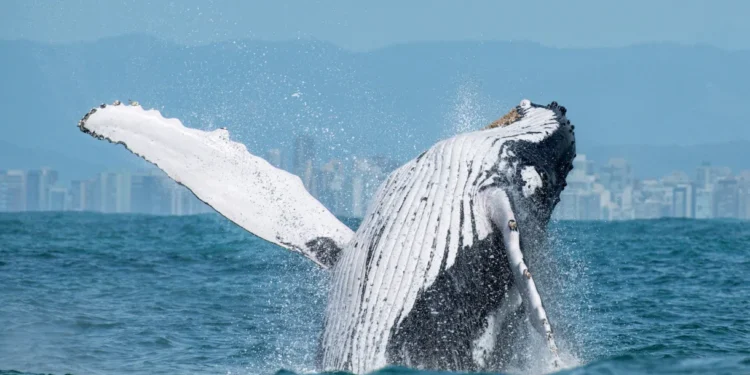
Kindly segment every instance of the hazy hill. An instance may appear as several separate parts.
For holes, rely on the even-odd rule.
[[[67,174],[86,174],[103,166],[143,165],[119,149],[79,133],[74,124],[94,104],[132,98],[146,106],[163,108],[166,115],[180,117],[191,126],[209,128],[227,125],[234,137],[248,144],[250,149],[262,155],[272,146],[291,151],[293,135],[305,132],[316,134],[321,157],[386,154],[402,161],[414,156],[438,139],[459,130],[474,129],[500,116],[524,97],[544,103],[555,99],[569,108],[569,115],[576,125],[579,149],[598,161],[619,154],[633,159],[637,174],[660,173],[705,157],[717,164],[733,163],[742,167],[750,154],[750,141],[750,127],[743,110],[750,99],[750,52],[668,44],[602,49],[555,49],[527,43],[448,42],[400,45],[365,53],[351,53],[326,43],[307,41],[277,43],[242,41],[187,48],[143,36],[128,36],[87,43],[52,45],[19,41],[0,41],[0,109],[4,115],[0,125],[0,168],[17,166],[18,152],[55,156],[47,164]],[[710,142],[711,147],[685,146]]]

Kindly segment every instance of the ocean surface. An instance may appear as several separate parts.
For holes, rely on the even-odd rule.
[[[0,374],[241,374],[314,373],[315,357],[326,299],[327,274],[299,256],[258,239],[217,215],[166,217],[74,213],[0,214]],[[562,374],[750,374],[750,222],[730,221],[658,220],[608,223],[552,223],[549,252],[537,261],[536,274],[541,274],[539,287],[569,367]],[[435,374],[431,372],[400,368],[385,368],[379,374]]]

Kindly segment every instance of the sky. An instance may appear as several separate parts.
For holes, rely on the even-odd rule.
[[[397,44],[420,41],[490,40],[503,41],[529,41],[560,48],[614,47],[653,42],[669,42],[709,45],[726,49],[750,49],[750,23],[746,20],[750,11],[750,0],[630,0],[626,1],[604,0],[523,0],[510,1],[388,0],[368,1],[334,0],[328,1],[130,0],[119,2],[92,0],[45,1],[41,0],[3,0],[0,15],[0,39],[23,39],[47,42],[68,42],[98,39],[132,33],[142,33],[188,45],[249,38],[261,40],[317,39],[359,52]]]

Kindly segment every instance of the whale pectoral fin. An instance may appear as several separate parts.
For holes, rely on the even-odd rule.
[[[115,105],[103,105],[91,111],[78,123],[80,130],[97,138],[124,145],[130,151],[157,166],[176,182],[187,187],[201,200],[238,225],[261,238],[300,253],[323,267],[330,267],[335,263],[341,250],[353,235],[353,231],[341,222],[318,201],[308,193],[298,177],[274,167],[264,160],[249,153],[243,144],[231,141],[225,128],[208,132],[186,127],[177,119],[165,118],[156,110],[145,110],[135,102],[128,106],[115,101]]]
[[[533,326],[545,339],[548,347],[553,356],[553,365],[556,369],[560,364],[557,348],[551,326],[532,276],[524,260],[520,245],[518,226],[507,193],[501,189],[497,189],[489,193],[488,200],[488,208],[492,221],[501,231],[507,256],[513,277],[521,296],[523,304]]]

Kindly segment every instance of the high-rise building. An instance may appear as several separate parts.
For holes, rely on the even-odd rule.
[[[635,181],[631,167],[625,159],[619,158],[614,158],[609,160],[608,164],[600,168],[600,173],[597,180],[602,184],[603,188],[611,193],[610,197],[613,210],[612,213],[614,219],[619,220],[632,218],[635,216],[634,205],[633,188]]]
[[[58,173],[54,170],[48,168],[44,168],[40,170],[31,170],[26,173],[26,211],[45,211],[49,209],[48,204],[49,190],[57,181],[58,177]]]
[[[143,214],[152,214],[152,193],[155,188],[155,181],[154,177],[146,174],[135,174],[131,176],[131,212]]]
[[[86,206],[87,200],[87,187],[88,181],[76,180],[71,181],[70,198],[70,210],[75,211],[86,211],[92,209]]]
[[[171,215],[181,216],[188,215],[189,203],[187,202],[189,197],[188,194],[193,195],[186,188],[180,189],[179,187],[174,189],[171,195]]]
[[[555,208],[554,215],[554,219],[559,220],[577,220],[578,209],[578,205],[577,192],[572,191],[567,189],[562,191],[560,197],[560,201]]]
[[[56,186],[54,187],[50,187],[48,191],[48,199],[47,199],[49,211],[67,211],[69,206],[68,201],[68,193],[67,189],[63,187]]]
[[[94,180],[89,182],[79,181],[72,182],[71,199],[71,204],[74,210],[84,210],[107,213],[126,213],[131,212],[131,178],[130,173],[126,172],[122,173],[105,172],[97,174]]]
[[[684,172],[680,171],[675,171],[664,177],[661,180],[664,185],[669,186],[674,186],[690,184],[690,179],[688,175]]]
[[[740,198],[740,194],[739,183],[737,179],[733,177],[725,177],[716,181],[714,199],[714,217],[719,218],[739,218]]]
[[[3,176],[4,202],[0,204],[5,207],[5,211],[12,212],[26,211],[26,196],[26,174],[20,170],[7,170]]]
[[[381,165],[389,167],[388,160],[383,158],[373,159],[360,158],[354,160],[352,174],[351,213],[353,217],[363,217],[366,213],[366,211],[371,200],[376,193],[380,185],[386,178],[389,171],[384,170]]]
[[[118,181],[117,174],[113,173],[100,173],[98,183],[98,194],[100,198],[99,211],[105,213],[117,213],[117,202],[118,194],[117,190],[118,186]]]
[[[48,210],[50,209],[48,200],[49,196],[49,192],[52,187],[58,182],[58,172],[49,168],[42,168],[42,179],[40,195],[40,210]]]
[[[695,208],[695,219],[709,219],[714,217],[714,196],[712,188],[700,188],[696,189]]]
[[[710,187],[712,183],[711,172],[711,167],[709,162],[703,161],[701,165],[696,168],[696,173],[695,180],[696,188],[701,189],[706,189]]]
[[[601,168],[600,181],[604,186],[607,189],[617,194],[621,193],[627,186],[632,186],[634,182],[633,172],[631,166],[625,159],[619,158],[614,158],[609,160],[608,164]]]
[[[555,209],[554,217],[559,220],[590,220],[611,219],[611,211],[610,194],[602,185],[596,182],[596,176],[591,173],[593,170],[593,163],[587,159],[585,155],[580,154],[573,160],[574,168],[566,178],[567,186],[562,192],[560,201]],[[607,207],[606,216],[603,216],[603,209]]]
[[[573,161],[573,173],[578,171],[584,175],[595,175],[595,163],[591,160],[587,159],[586,155],[582,154],[578,154]]]
[[[696,174],[695,183],[697,188],[701,188],[706,189],[712,188],[715,183],[720,179],[731,176],[731,169],[728,167],[717,167],[711,166],[710,162],[703,162],[700,166],[696,168]]]
[[[26,173],[26,190],[25,194],[26,200],[26,211],[41,211],[42,209],[41,195],[42,189],[43,179],[41,170],[31,170]]]
[[[665,211],[666,211],[662,201],[656,198],[649,198],[639,204],[635,208],[635,219],[654,219],[661,218],[667,216]]]
[[[300,177],[305,187],[311,195],[316,196],[318,195],[317,181],[314,167],[312,159],[305,162],[305,166]]]
[[[605,207],[602,203],[602,194],[594,191],[583,192],[583,191],[564,190],[561,194],[561,199],[556,208],[555,207],[554,218],[558,220],[593,220],[610,219],[608,214],[603,218],[603,208]]]
[[[315,179],[314,174],[315,152],[315,143],[313,138],[308,135],[300,135],[295,138],[294,161],[294,169],[293,173],[300,177],[306,189],[314,195],[313,188],[313,184]]]
[[[345,182],[345,176],[343,163],[338,160],[332,160],[321,167],[318,177],[317,190],[318,194],[317,198],[335,215],[348,215],[348,208],[346,199]]]
[[[122,172],[116,174],[115,182],[116,184],[115,203],[114,208],[116,213],[127,213],[131,212],[131,174],[128,172]]]
[[[88,180],[83,187],[85,190],[83,196],[85,200],[84,205],[86,211],[95,212],[100,212],[101,210],[100,203],[102,198],[99,196],[98,179],[94,178],[95,179]]]
[[[157,185],[155,176],[144,174],[131,175],[131,213],[152,214],[154,205],[152,197]]]
[[[601,220],[601,195],[594,192],[579,195],[580,205],[579,219],[583,220]]]
[[[673,210],[673,194],[674,187],[665,185],[662,181],[656,180],[646,180],[638,182],[636,190],[637,195],[634,199],[635,219],[649,219],[667,217],[671,217]]]
[[[367,177],[370,171],[370,165],[366,159],[355,159],[354,162],[352,174],[352,191],[351,195],[352,201],[351,212],[351,216],[360,218],[364,216],[367,208],[368,201],[366,194]]]
[[[171,187],[167,186],[167,190],[171,190],[171,215],[181,216],[198,214],[210,212],[210,207],[201,201],[189,190],[185,187],[174,183]]]
[[[672,216],[679,218],[695,218],[695,211],[696,201],[695,190],[691,184],[678,184],[673,191],[673,203],[672,207],[673,211]]]
[[[175,189],[178,185],[166,176],[158,172],[154,174],[135,174],[131,176],[131,211],[135,213],[161,215],[169,215],[173,213],[174,201],[173,195]]]

